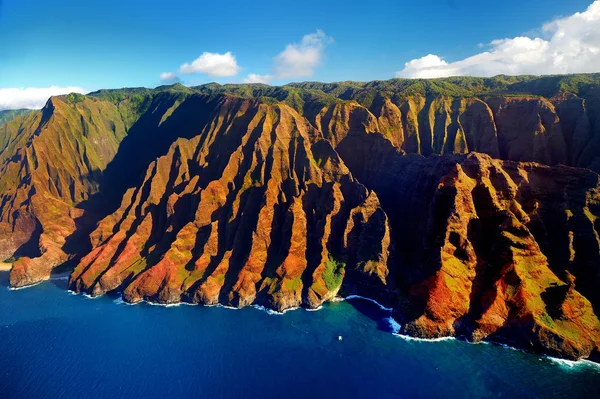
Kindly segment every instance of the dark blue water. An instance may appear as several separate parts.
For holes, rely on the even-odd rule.
[[[55,280],[22,290],[12,291],[7,290],[7,272],[0,272],[0,398],[166,398],[181,397],[232,398],[236,397],[299,398],[470,397],[589,397],[597,395],[600,384],[600,368],[584,363],[566,365],[541,357],[487,344],[475,345],[457,341],[428,342],[408,341],[389,333],[388,314],[373,304],[359,299],[331,304],[316,312],[297,310],[281,315],[271,315],[253,308],[238,310],[197,306],[162,307],[143,304],[133,306],[122,304],[107,296],[95,300],[70,294],[65,290],[66,280]]]

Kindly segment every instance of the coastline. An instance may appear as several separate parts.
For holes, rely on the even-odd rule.
[[[280,312],[276,310],[272,309],[256,304],[248,306],[272,316],[283,316],[285,313],[301,309],[310,312],[318,311],[322,309],[324,304],[330,302],[331,303],[342,302],[347,300],[358,299],[370,302],[376,305],[381,309],[385,311],[389,311],[390,315],[387,319],[392,329],[391,334],[407,342],[428,343],[435,343],[451,341],[459,341],[458,338],[452,336],[433,338],[422,338],[401,334],[399,333],[401,325],[391,317],[392,308],[385,307],[374,299],[354,294],[345,297],[337,296],[333,298],[317,308],[293,307]],[[474,345],[482,344],[499,346],[503,348],[539,356],[555,363],[562,367],[573,368],[586,365],[595,368],[600,372],[600,364],[586,359],[572,360],[554,357],[541,353],[532,352],[505,344],[491,341],[471,342],[471,341],[459,340],[469,344]],[[198,306],[215,307],[234,310],[238,310],[243,309],[220,304],[209,305],[198,303],[180,302],[172,304],[162,304],[145,300],[134,303],[125,302],[120,295],[114,302],[118,304],[133,306],[141,303],[145,303],[151,306],[173,307],[182,306]],[[93,297],[83,294],[86,298],[95,299],[100,297]],[[77,295],[77,293],[69,290],[70,293]]]
[[[294,307],[280,311],[274,310],[261,305],[254,304],[247,306],[274,316],[281,316],[288,312],[302,309],[311,312],[322,310],[325,303],[331,303],[342,302],[348,300],[358,299],[370,302],[374,304],[384,311],[390,312],[390,315],[386,318],[390,324],[391,330],[389,333],[407,342],[426,343],[434,343],[450,341],[458,341],[459,339],[453,336],[430,338],[423,338],[410,336],[400,333],[401,325],[391,315],[392,309],[381,304],[374,299],[358,295],[352,294],[345,297],[336,296],[325,302],[315,309],[302,307]],[[600,372],[600,363],[586,359],[572,360],[554,357],[542,353],[538,353],[515,347],[499,342],[489,341],[473,342],[466,340],[460,340],[467,343],[476,345],[480,344],[501,346],[503,348],[539,356],[555,363],[562,367],[573,368],[578,366],[587,365],[596,369]],[[241,308],[220,304],[211,304],[193,303],[184,301],[166,304],[144,300],[134,303],[123,301],[122,294],[116,299],[112,301],[116,304],[121,305],[134,306],[138,304],[145,303],[151,306],[155,306],[168,308],[182,306],[198,306],[215,307],[234,310],[240,310]],[[80,293],[67,289],[66,292],[71,295],[80,295],[87,299],[99,299],[105,295],[92,296],[86,293]],[[70,273],[63,273],[52,277],[47,281],[68,279]],[[34,284],[16,288],[9,287],[9,289],[14,291],[36,286],[47,280],[43,280]]]
[[[10,263],[0,262],[0,271],[10,271],[12,268],[12,263]]]

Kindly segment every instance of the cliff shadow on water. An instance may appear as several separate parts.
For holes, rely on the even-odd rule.
[[[10,286],[9,279],[9,271],[0,271],[0,287],[4,288],[8,288]]]

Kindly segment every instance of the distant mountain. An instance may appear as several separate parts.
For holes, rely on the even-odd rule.
[[[35,112],[35,110],[23,109],[20,109],[16,110],[0,110],[0,125],[7,123],[20,116],[23,116],[33,112]]]
[[[219,303],[239,307],[257,303],[280,311],[299,306],[315,308],[338,295],[356,294],[371,297],[393,308],[393,316],[402,324],[401,333],[426,338],[461,336],[473,341],[492,340],[561,357],[600,360],[600,112],[600,74],[536,77],[455,78],[424,80],[395,79],[381,82],[302,83],[283,86],[210,84],[196,87],[174,86],[99,91],[51,98],[43,109],[0,126],[0,255],[14,262],[9,280],[15,288],[47,279],[55,268],[71,270],[70,289],[95,295],[121,291],[125,301]]]

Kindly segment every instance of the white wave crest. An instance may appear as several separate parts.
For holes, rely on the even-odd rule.
[[[9,287],[8,289],[11,291],[16,291],[25,289],[34,287],[42,283],[44,281],[42,281],[32,284],[20,287]]]
[[[375,300],[370,298],[357,295],[350,295],[344,298],[344,299],[348,300],[349,299],[360,299],[372,302],[373,303],[382,309],[382,310],[391,312],[392,310],[392,308],[385,307]]]
[[[69,279],[69,276],[67,275],[65,276],[60,276],[52,277],[49,279],[50,281],[67,280]]]
[[[413,337],[397,333],[393,333],[393,335],[407,341],[424,342],[436,342],[449,341],[453,341],[457,339],[454,337],[449,337],[427,338],[423,338]]]
[[[393,335],[394,334],[398,334],[399,333],[401,328],[401,324],[399,323],[391,317],[389,317],[385,319],[389,324],[392,330]]]
[[[282,315],[289,311],[291,311],[299,309],[300,308],[296,307],[290,308],[280,312],[260,305],[252,305],[253,308],[263,311],[270,315]]]
[[[304,310],[311,312],[313,312],[321,310],[324,307],[321,305],[316,308],[307,308]]]

